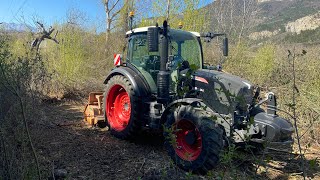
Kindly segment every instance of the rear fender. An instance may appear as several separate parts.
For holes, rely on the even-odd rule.
[[[150,91],[150,87],[145,83],[140,75],[131,69],[130,68],[121,66],[121,67],[116,68],[111,71],[106,78],[104,82],[104,84],[108,84],[107,83],[111,78],[112,77],[116,75],[120,75],[124,76],[129,79],[134,89],[134,91],[136,95],[141,97],[142,96],[147,97]]]

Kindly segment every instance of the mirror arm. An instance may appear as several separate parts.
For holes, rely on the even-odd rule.
[[[200,33],[200,37],[208,38],[212,39],[219,36],[225,36],[226,38],[226,34],[224,33],[213,33],[209,32],[207,33]]]

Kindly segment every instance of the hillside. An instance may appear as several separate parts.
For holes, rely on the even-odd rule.
[[[15,23],[8,23],[4,22],[0,24],[0,30],[3,30],[11,32],[16,32],[31,31],[35,32],[36,30],[37,29],[33,27],[25,24]]]
[[[276,35],[276,39],[283,39],[289,42],[295,43],[306,42],[311,39],[305,38],[298,38],[302,36],[314,35],[319,34],[320,30],[320,1],[316,0],[292,0],[288,1],[280,0],[260,0],[258,6],[258,10],[256,18],[258,19],[257,23],[258,22],[249,35],[250,39],[257,40],[267,38],[272,38]],[[316,42],[320,40],[319,36],[313,36],[312,41]]]
[[[257,43],[268,40],[279,42],[299,43],[304,42],[319,42],[320,40],[319,36],[317,36],[320,32],[320,0],[258,0],[256,4],[254,1],[247,1],[246,8],[247,8],[245,13],[244,13],[242,8],[244,7],[243,1],[215,1],[204,8],[205,11],[209,9],[211,13],[207,14],[212,18],[211,23],[211,27],[215,30],[219,27],[218,29],[222,30],[230,35],[236,34],[240,31],[239,26],[241,26],[241,22],[245,17],[246,21],[244,28],[246,31],[245,36]],[[233,32],[228,30],[233,28]],[[243,16],[246,13],[247,13],[244,18]]]

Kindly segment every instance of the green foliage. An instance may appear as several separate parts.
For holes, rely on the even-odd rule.
[[[169,23],[171,28],[178,29],[180,21],[183,25],[183,30],[192,31],[202,32],[207,30],[208,25],[205,20],[205,12],[198,8],[202,0],[170,0],[170,6]],[[153,17],[143,17],[139,25],[140,27],[147,26],[155,25],[157,23],[161,24],[166,18],[167,9],[167,0],[157,0],[152,2],[152,9],[154,9]]]
[[[291,21],[293,21],[300,18],[313,13],[317,12],[317,10],[312,7],[304,6],[303,1],[297,1],[294,6],[288,7],[284,9],[284,10],[279,13],[279,17],[281,17],[281,21],[284,23]]]
[[[249,71],[250,79],[254,82],[261,85],[266,83],[266,82],[271,76],[274,67],[275,53],[275,46],[272,44],[266,44],[261,47],[258,50],[255,56],[249,63]]]
[[[203,32],[205,27],[205,17],[203,11],[199,10],[198,8],[200,1],[201,0],[184,0],[185,8],[184,6],[183,16],[183,20],[181,20],[183,24],[183,29],[186,30],[190,31]],[[176,25],[179,24],[178,22],[174,24]]]
[[[112,68],[113,62],[113,53],[122,53],[121,49],[124,42],[120,42],[115,45],[111,45],[106,46],[105,41],[105,36],[102,34],[98,35],[76,25],[65,24],[61,25],[57,25],[56,29],[58,29],[59,33],[57,37],[59,44],[46,40],[46,46],[39,49],[45,61],[47,72],[51,77],[51,82],[47,85],[51,88],[49,93],[54,94],[59,96],[67,92],[76,93],[74,92],[84,91],[84,94],[88,92],[102,87],[103,83],[102,83],[108,71]],[[109,39],[112,41],[121,39],[118,35],[112,32]]]
[[[267,44],[263,45],[256,50],[254,53],[245,43],[241,43],[234,47],[231,47],[230,55],[224,65],[226,71],[244,78],[249,80],[256,84],[263,85],[267,83],[272,75],[274,70],[275,64],[274,62],[276,57],[275,52],[275,45],[271,44]]]
[[[281,31],[282,33],[285,29],[283,25],[279,24],[279,23],[277,20],[276,22],[272,22],[266,23],[261,24],[255,27],[254,30],[258,32],[261,31],[274,31],[280,29],[281,29]]]
[[[228,72],[231,72],[236,75],[243,77],[246,75],[246,71],[248,71],[248,56],[247,52],[249,52],[249,47],[246,43],[242,42],[243,43],[238,44],[235,46],[231,46],[230,49],[230,54],[226,61],[224,65],[224,69]]]
[[[0,60],[1,64],[3,64],[4,65],[7,60],[11,57],[11,51],[10,53],[9,46],[8,41],[9,41],[8,37],[4,35],[0,35]],[[3,72],[4,68],[1,72],[3,73],[4,71]],[[4,77],[2,76],[0,76],[0,77]]]
[[[319,39],[316,37],[320,37],[320,27],[317,28],[313,30],[307,30],[303,31],[299,34],[287,34],[284,39],[285,42],[292,43],[306,43],[319,42]]]
[[[60,44],[55,48],[56,52],[56,59],[51,60],[48,69],[52,72],[56,72],[57,74],[56,79],[60,82],[66,87],[74,86],[75,84],[84,79],[87,75],[86,67],[87,55],[85,47],[83,42],[85,33],[80,29],[73,27],[64,26],[61,30],[59,37]]]
[[[124,0],[124,3],[120,10],[119,14],[119,18],[118,19],[115,23],[116,24],[115,27],[116,29],[114,30],[124,33],[129,30],[129,19],[128,17],[131,10],[133,10],[131,6],[133,6],[134,2],[135,1],[133,1],[129,3],[129,0]]]
[[[225,165],[229,166],[232,161],[235,157],[237,157],[238,152],[237,151],[238,148],[233,144],[229,146],[227,150],[223,151],[223,152],[220,157],[220,162]]]
[[[319,162],[318,157],[309,161],[309,165],[311,169],[315,169],[319,167],[320,166]]]
[[[25,102],[24,100],[31,96],[34,98],[38,96],[33,92],[37,91],[39,86],[41,77],[41,60],[39,56],[27,50],[23,41],[19,42],[26,53],[18,56],[16,54],[20,53],[24,50],[18,49],[13,50],[11,45],[16,45],[17,39],[14,35],[1,32],[0,37],[0,99],[1,97],[0,110],[1,113],[0,117],[1,125],[0,124],[1,145],[2,149],[5,145],[5,150],[1,150],[0,159],[5,159],[4,164],[0,167],[5,167],[6,171],[4,172],[0,169],[0,175],[8,179],[31,179],[37,176],[38,165],[36,158],[28,129],[26,118],[27,119]],[[31,102],[36,100],[32,99]]]
[[[0,46],[1,51],[0,60],[1,72],[0,72],[2,76],[0,77],[1,81],[0,84],[7,87],[13,91],[17,95],[16,93],[25,93],[32,90],[33,91],[37,90],[38,87],[41,86],[41,81],[44,77],[43,72],[43,61],[42,63],[41,58],[32,52],[26,46],[27,42],[22,39],[15,37],[11,35],[2,35],[1,37],[1,48]],[[37,84],[34,82],[37,81]]]

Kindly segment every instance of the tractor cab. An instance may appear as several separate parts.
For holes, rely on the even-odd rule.
[[[170,87],[170,92],[173,93],[176,91],[174,85],[176,83],[178,76],[178,71],[187,68],[191,66],[198,68],[202,68],[202,51],[200,39],[200,34],[195,32],[189,32],[181,30],[171,29],[168,35],[168,61],[166,65],[167,69],[170,73],[170,84],[174,84]],[[126,34],[128,38],[128,48],[126,62],[134,66],[143,76],[147,81],[151,89],[152,93],[157,93],[157,76],[160,70],[161,59],[160,56],[161,48],[157,51],[149,51],[148,37],[147,35],[149,27],[144,27],[142,28],[137,28],[127,32]]]

